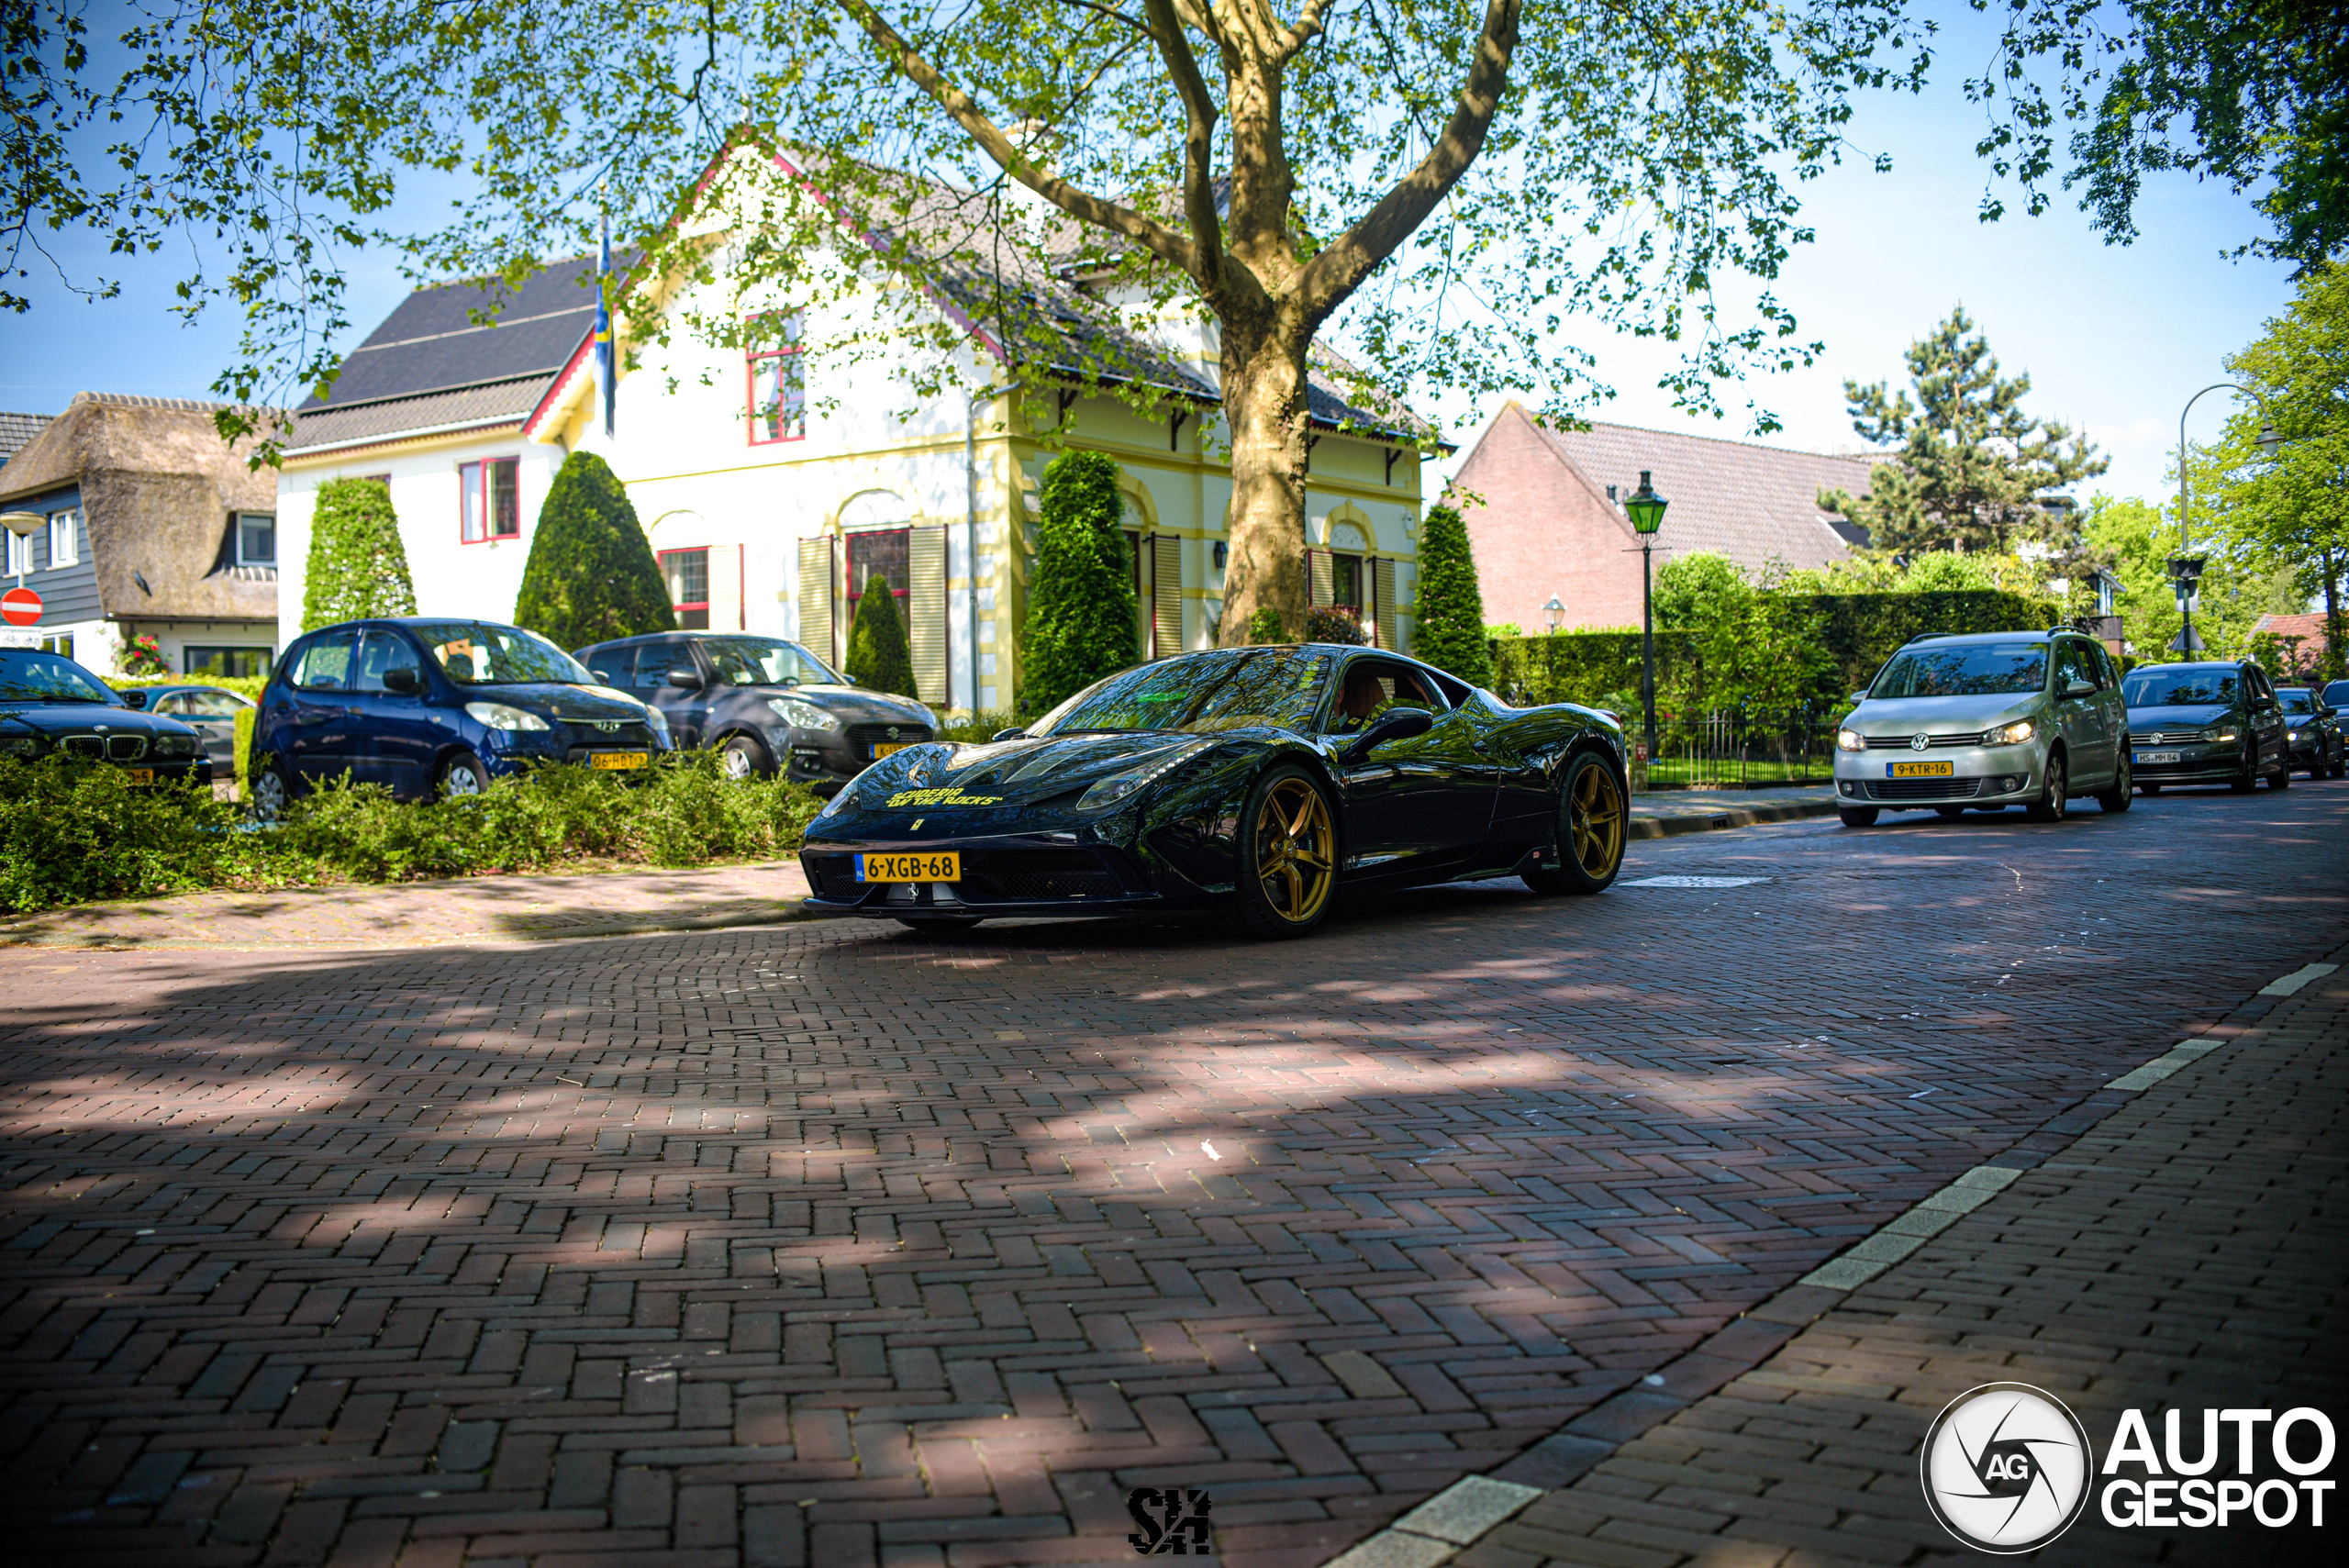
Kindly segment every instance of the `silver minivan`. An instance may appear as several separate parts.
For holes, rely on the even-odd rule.
[[[2132,797],[2127,717],[2117,672],[2102,644],[2059,628],[2048,631],[1925,636],[1913,639],[1888,659],[1839,729],[1835,773],[1839,814],[1844,827],[1871,827],[1883,810],[1930,809],[1953,817],[1969,809],[1995,811],[2020,804],[2034,820],[2061,821],[2074,795],[2093,795],[2106,813],[2127,811]]]

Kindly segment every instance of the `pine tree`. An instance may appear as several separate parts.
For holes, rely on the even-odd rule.
[[[562,464],[540,509],[514,610],[516,623],[568,650],[617,638],[674,629],[675,620],[668,588],[626,491],[603,459],[590,452],[573,452]]]
[[[1097,452],[1068,451],[1050,462],[1041,475],[1037,562],[1030,593],[1021,702],[1030,712],[1041,712],[1095,682],[1140,662],[1137,602],[1128,550],[1120,527],[1123,510],[1115,460]]]
[[[1490,651],[1486,638],[1484,614],[1476,570],[1464,520],[1453,506],[1440,502],[1429,509],[1420,532],[1414,652],[1422,661],[1480,687],[1491,684]]]
[[[2005,555],[2018,543],[2053,532],[2054,517],[2039,497],[2105,471],[2109,463],[2065,426],[2028,417],[2020,405],[2032,387],[2028,374],[2002,380],[1986,340],[1961,306],[1926,339],[1914,342],[1905,355],[1917,392],[1888,393],[1887,384],[1844,385],[1856,432],[1875,445],[1900,445],[1896,456],[1872,469],[1869,495],[1858,499],[1840,491],[1821,491],[1818,506],[1869,529],[1871,550],[1880,554],[1915,554],[1932,550],[1990,550]]]
[[[918,693],[906,627],[898,614],[895,595],[884,573],[872,573],[860,597],[848,639],[845,672],[852,683],[871,689],[918,698]]]
[[[301,628],[305,631],[361,618],[417,614],[414,588],[388,487],[381,481],[351,478],[327,481],[316,493],[306,572]]]

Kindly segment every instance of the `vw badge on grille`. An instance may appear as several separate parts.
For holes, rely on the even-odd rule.
[[[1929,748],[1930,737],[1923,733],[1919,733],[1911,738],[1909,745],[1912,750],[1921,751]]]

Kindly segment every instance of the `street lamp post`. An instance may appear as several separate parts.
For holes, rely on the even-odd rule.
[[[1543,607],[1546,620],[1546,630],[1554,634],[1561,627],[1564,612],[1564,606],[1559,597],[1553,595]]]
[[[2273,460],[2282,442],[2263,397],[2254,390],[2237,384],[2221,383],[2201,389],[2188,400],[2180,417],[2180,541],[2177,555],[2172,559],[2169,573],[2177,589],[2183,625],[2180,636],[2181,649],[2186,662],[2194,662],[2196,639],[2192,624],[2190,604],[2202,570],[2203,561],[2188,557],[2190,520],[2188,506],[2189,467],[2186,428],[2188,414],[2203,395],[2214,390],[2233,390],[2254,398],[2261,406],[2264,426],[2256,442],[2265,457]]]
[[[1669,503],[1652,488],[1652,471],[1642,471],[1639,488],[1624,503],[1626,513],[1641,540],[1643,594],[1642,695],[1646,760],[1652,767],[1657,753],[1652,593],[1652,546]]]

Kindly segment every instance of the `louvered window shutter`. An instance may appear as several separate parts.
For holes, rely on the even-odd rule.
[[[1396,601],[1396,572],[1394,560],[1379,557],[1374,563],[1375,621],[1376,646],[1391,651],[1400,651]]]
[[[836,573],[834,539],[828,534],[799,540],[799,580],[800,640],[815,656],[836,668],[841,661],[836,643],[835,618]]]
[[[1152,658],[1164,658],[1183,651],[1182,579],[1182,542],[1179,536],[1162,534],[1153,538],[1152,628]]]
[[[1308,551],[1308,605],[1314,606],[1330,606],[1335,602],[1332,554],[1327,550],[1314,549]]]
[[[911,528],[907,540],[907,631],[918,696],[926,702],[941,705],[948,701],[947,531],[944,526]]]
[[[712,630],[737,631],[743,629],[743,546],[712,547],[707,553],[708,626]]]

